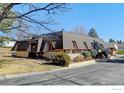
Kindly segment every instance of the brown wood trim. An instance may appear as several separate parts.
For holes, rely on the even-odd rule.
[[[90,49],[62,49],[65,50],[76,50],[74,51],[78,50],[76,51],[85,50],[92,50]]]
[[[88,51],[92,49],[87,49],[89,50],[85,49],[53,49],[55,50],[50,50],[47,52],[58,52],[62,51],[61,52],[73,50],[71,51],[83,51],[81,50]]]
[[[62,49],[53,49],[55,50],[50,50],[47,52],[61,52],[59,51],[64,52],[64,50]]]

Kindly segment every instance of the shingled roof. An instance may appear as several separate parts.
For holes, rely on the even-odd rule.
[[[76,41],[77,43],[78,48],[81,49],[83,48],[84,49],[86,48],[81,44],[84,42],[86,42],[89,49],[91,49],[92,48],[91,43],[94,43],[92,42],[96,41],[100,44],[102,44],[106,49],[106,46],[104,40],[99,38],[94,38],[87,35],[81,35],[68,32],[63,32],[63,48],[67,49],[72,48],[73,48],[72,41]]]

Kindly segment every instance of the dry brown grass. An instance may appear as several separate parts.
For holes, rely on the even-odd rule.
[[[55,69],[60,68],[60,67],[52,65],[46,65],[48,64],[42,65],[44,64],[38,64],[35,60],[31,59],[19,58],[11,57],[10,52],[10,48],[0,48],[0,75],[11,74],[16,74],[23,73],[32,72],[47,71]]]

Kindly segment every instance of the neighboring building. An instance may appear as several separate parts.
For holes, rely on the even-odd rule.
[[[124,50],[124,44],[118,44],[118,50]]]
[[[117,44],[113,42],[114,43],[106,43],[106,46],[109,48],[111,56],[112,55],[116,55],[118,50],[119,49]]]
[[[0,36],[0,46],[7,47],[13,47],[15,45],[16,41],[15,39],[5,36]]]
[[[15,45],[16,41],[12,40],[14,41],[8,41],[4,42],[3,46],[8,47],[13,47]]]
[[[61,31],[60,32],[56,32],[52,33],[44,34],[36,36],[35,36],[31,39],[21,41],[17,41],[13,48],[12,47],[12,51],[17,51],[17,53],[19,56],[24,56],[23,54],[19,55],[21,54],[19,53],[23,53],[27,55],[24,57],[33,56],[42,56],[45,52],[54,51],[60,51],[68,53],[79,53],[84,50],[91,50],[93,49],[100,50],[98,49],[105,50],[107,47],[105,43],[102,39],[90,37],[85,35],[80,35],[69,32],[65,32]]]

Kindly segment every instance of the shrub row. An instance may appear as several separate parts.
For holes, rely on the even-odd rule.
[[[94,49],[92,51],[91,49],[91,54],[92,58],[95,58],[97,56],[98,52]]]
[[[76,56],[75,59],[74,57],[72,61],[75,62],[82,62],[84,60],[84,56],[80,55],[81,56]]]
[[[91,56],[91,52],[89,51],[83,51],[82,54],[84,57],[84,58],[89,57]]]
[[[50,52],[46,54],[45,55],[45,56],[47,60],[51,60],[53,62],[51,63],[57,65],[62,66],[69,66],[70,62],[71,64],[71,60],[70,56],[65,53],[61,52]]]
[[[51,61],[51,63],[56,65],[63,66],[69,66],[70,62],[71,64],[71,60],[70,56],[65,53],[61,52],[49,52],[45,54],[44,55],[44,56],[46,59]],[[81,54],[81,55],[75,57],[72,61],[77,62],[81,62],[82,61],[91,59],[96,57],[97,53],[97,51],[95,50],[91,50],[93,51],[83,51]]]
[[[98,53],[96,50],[93,50],[89,51],[83,51],[82,54],[85,58],[90,57],[95,58]]]

